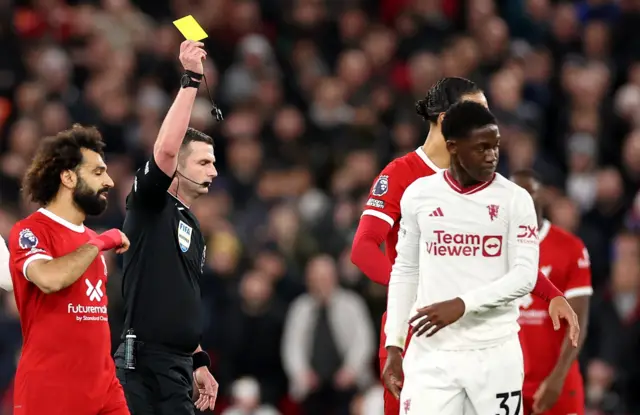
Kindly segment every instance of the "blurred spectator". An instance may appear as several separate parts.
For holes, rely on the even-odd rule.
[[[286,307],[274,294],[269,276],[264,271],[252,270],[244,275],[240,284],[240,301],[232,305],[225,316],[223,343],[220,353],[219,373],[218,380],[224,386],[230,385],[234,380],[244,376],[250,376],[257,385],[262,401],[276,406],[286,393],[287,385],[280,357],[280,340],[282,336]]]
[[[323,255],[312,258],[307,266],[307,282],[309,293],[300,297],[292,304],[287,316],[282,348],[284,365],[290,382],[290,388],[292,396],[303,403],[304,413],[309,415],[330,413],[349,414],[350,401],[359,389],[364,387],[372,381],[370,368],[373,355],[373,326],[362,299],[357,295],[341,289],[337,287],[338,278],[336,264],[331,257]]]
[[[235,381],[231,386],[232,392],[232,406],[225,410],[221,415],[281,415],[274,407],[267,405],[261,404],[261,399],[260,388],[258,382],[251,378],[242,378]]]

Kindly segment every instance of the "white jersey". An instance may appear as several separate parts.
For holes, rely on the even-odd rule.
[[[386,331],[387,339],[386,346],[404,347],[409,319],[418,309],[435,303],[460,297],[465,303],[465,314],[461,319],[428,338],[422,336],[411,341],[430,349],[453,350],[476,349],[497,344],[516,334],[519,329],[517,321],[519,312],[516,299],[529,293],[536,284],[539,252],[536,214],[531,196],[523,189],[498,174],[489,182],[464,189],[445,171],[431,176],[418,179],[406,189],[401,200],[401,219],[396,260],[392,268],[388,298]]]
[[[13,287],[11,278],[9,270],[9,252],[4,240],[0,235],[0,288],[1,288],[7,291],[12,291]]]

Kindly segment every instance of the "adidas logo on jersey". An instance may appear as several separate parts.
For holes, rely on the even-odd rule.
[[[444,216],[442,211],[440,207],[439,207],[436,209],[430,214],[427,216],[434,217],[440,217]]]
[[[94,287],[92,284],[88,279],[85,279],[85,284],[86,282],[87,288],[86,295],[88,296],[90,301],[100,301],[104,295],[104,294],[101,289],[102,285],[102,281],[100,280]]]

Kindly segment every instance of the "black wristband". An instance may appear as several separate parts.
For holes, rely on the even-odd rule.
[[[185,70],[185,73],[193,79],[199,81],[201,81],[203,78],[203,74],[199,74],[189,70]]]
[[[198,352],[197,352],[192,355],[193,363],[193,370],[195,370],[201,367],[205,366],[209,368],[211,364],[211,361],[209,355],[204,351],[200,351]]]

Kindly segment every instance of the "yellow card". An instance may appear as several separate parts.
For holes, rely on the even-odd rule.
[[[189,15],[174,21],[173,23],[177,28],[183,35],[187,40],[199,41],[208,37],[208,35],[195,19],[192,15]]]

